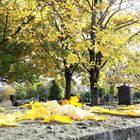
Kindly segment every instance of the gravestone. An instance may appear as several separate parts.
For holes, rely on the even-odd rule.
[[[130,105],[131,104],[131,100],[130,89],[131,89],[128,85],[127,87],[125,84],[122,86],[118,87],[118,105]]]

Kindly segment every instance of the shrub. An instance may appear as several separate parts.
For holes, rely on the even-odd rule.
[[[60,87],[56,82],[57,81],[53,80],[51,82],[51,86],[50,86],[48,99],[51,100],[61,100],[62,98],[62,94],[61,96],[62,91]]]
[[[19,99],[24,99],[25,98],[27,94],[25,90],[23,89],[17,89],[16,98]]]
[[[133,95],[133,99],[136,100],[140,99],[140,93],[139,92],[135,92]]]

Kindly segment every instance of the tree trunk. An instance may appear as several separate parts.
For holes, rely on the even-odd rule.
[[[100,12],[100,16],[101,20],[100,18],[101,21],[98,23],[96,19],[97,19],[97,13],[95,9],[94,11],[94,7],[99,3],[102,3],[102,0],[93,0],[92,3],[91,7],[92,11],[91,22],[91,31],[90,33],[92,45],[92,49],[89,49],[89,53],[90,63],[92,66],[92,67],[89,71],[90,78],[90,82],[91,98],[91,105],[98,105],[98,91],[97,87],[95,87],[97,83],[99,75],[100,69],[99,67],[101,66],[101,58],[103,57],[101,52],[99,51],[100,52],[95,52],[95,48],[96,36],[96,28],[99,24],[101,28],[102,26],[103,14],[104,13]]]
[[[91,40],[93,48],[91,49],[89,49],[90,64],[95,64],[95,52],[94,48],[95,42],[95,35],[96,27],[95,29],[96,23],[96,14],[97,14],[95,10],[92,10],[91,23],[91,33],[90,31]],[[91,105],[94,106],[92,105],[97,105],[98,103],[98,99],[97,88],[95,88],[96,81],[95,77],[96,79],[95,67],[97,66],[92,66],[92,67],[89,72],[90,78],[90,82],[91,98]],[[94,0],[92,4],[92,8],[99,2],[96,0]]]
[[[91,97],[91,106],[98,105],[98,91],[96,86],[95,88],[95,82],[94,84],[93,79],[94,78],[90,77],[90,83]]]
[[[109,103],[113,103],[114,99],[114,87],[116,86],[112,85],[111,84],[110,89],[109,102]]]
[[[98,105],[98,96],[99,96],[97,87],[95,87],[97,82],[99,73],[97,69],[96,71],[96,66],[95,68],[91,68],[90,73],[90,83],[91,97],[91,104],[92,106],[97,105]]]
[[[65,68],[65,81],[66,85],[65,90],[65,98],[69,100],[70,99],[71,91],[71,82],[72,76],[71,72],[69,68]]]

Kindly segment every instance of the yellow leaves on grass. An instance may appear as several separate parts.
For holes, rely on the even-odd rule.
[[[119,107],[119,109],[124,110],[136,110],[140,109],[140,104],[135,104],[137,105],[132,105]]]
[[[117,115],[119,113],[115,110],[106,109],[104,108],[95,106],[95,107],[90,108],[89,111],[89,112],[102,113],[110,114]]]
[[[119,111],[119,115],[124,116],[136,116],[134,117],[139,116],[140,116],[140,111],[136,110],[128,110],[124,111]]]
[[[136,116],[140,116],[140,104],[135,104],[137,105],[131,105],[123,107],[119,107],[120,110],[124,110],[120,112],[123,114],[122,115]]]
[[[93,107],[89,109],[89,112],[99,113],[103,113],[108,114],[120,116],[140,116],[140,110],[124,110],[126,111],[114,110],[107,109],[100,107]]]

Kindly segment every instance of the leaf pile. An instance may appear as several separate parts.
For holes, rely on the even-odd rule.
[[[18,122],[25,120],[40,121],[38,122],[45,123],[49,123],[53,122],[69,124],[74,122],[75,121],[89,120],[104,121],[105,119],[105,117],[100,117],[95,115],[94,113],[107,114],[111,115],[124,116],[136,117],[140,117],[140,105],[133,105],[124,107],[122,108],[121,106],[120,110],[113,110],[101,107],[96,106],[92,107],[87,106],[80,103],[78,98],[74,96],[70,101],[68,100],[64,100],[61,105],[55,100],[41,103],[42,102],[31,102],[20,107],[21,108],[25,108],[28,109],[23,112],[15,112],[11,114],[4,114],[4,109],[2,108],[0,108],[1,113],[0,116],[0,126],[18,126]]]
[[[15,112],[11,114],[0,114],[0,126],[18,126],[18,122],[24,120],[28,120],[39,121],[43,123],[57,122],[58,123],[68,123],[66,124],[72,123],[77,120],[93,120],[102,121],[106,119],[103,117],[98,117],[94,115],[94,114],[82,109],[77,107],[70,104],[66,104],[62,106],[56,101],[55,100],[53,101],[49,101],[44,103],[36,102],[32,102],[28,104],[23,105],[22,108],[28,108],[28,110],[22,113],[20,112]]]

